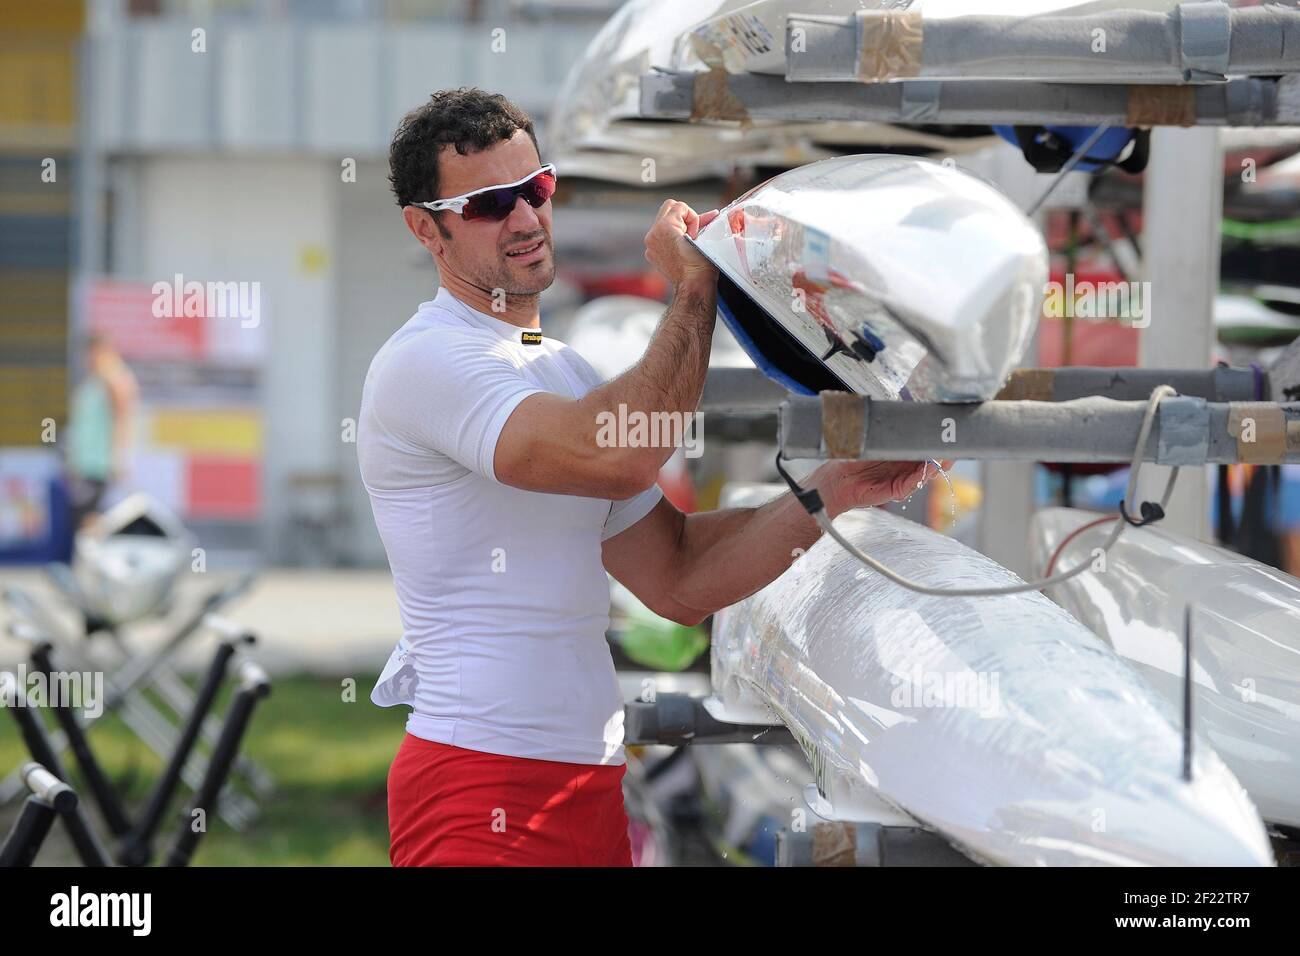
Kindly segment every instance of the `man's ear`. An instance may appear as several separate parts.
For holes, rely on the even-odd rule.
[[[420,220],[424,219],[422,208],[409,205],[402,207],[402,213],[405,225],[414,237],[423,244],[424,240],[423,231]]]
[[[445,241],[433,220],[432,214],[422,207],[411,205],[403,207],[403,218],[408,229],[417,240],[435,257],[441,255]]]

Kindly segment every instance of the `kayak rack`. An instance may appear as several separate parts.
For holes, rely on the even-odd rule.
[[[76,791],[39,763],[29,762],[20,769],[20,777],[29,793],[22,810],[8,835],[0,844],[0,868],[31,866],[56,818],[61,817],[70,838],[84,864],[88,866],[109,866],[107,855],[86,820]]]
[[[776,863],[778,867],[846,867],[933,866],[973,867],[978,865],[934,831],[921,827],[830,821],[816,822],[803,831],[781,830],[776,835],[777,852]]]
[[[153,861],[153,844],[180,782],[181,770],[199,735],[200,726],[214,702],[240,641],[223,641],[218,648],[178,742],[139,816],[132,820],[94,755],[75,714],[65,701],[49,705],[66,733],[80,769],[117,845],[113,852],[106,851],[81,813],[79,800],[36,707],[12,671],[0,671],[0,699],[11,713],[34,760],[20,768],[20,778],[30,794],[12,832],[0,848],[0,866],[30,866],[57,813],[62,815],[78,857],[85,866],[144,866]],[[190,862],[234,765],[257,703],[271,692],[269,676],[250,659],[238,666],[237,684],[200,785],[184,813],[164,866],[185,866]],[[34,649],[31,660],[51,687],[57,680],[47,643]]]
[[[659,70],[641,75],[639,111],[642,118],[681,121],[872,122],[921,125],[1058,124],[1129,126],[1288,126],[1300,121],[1300,10],[1278,7],[1234,9],[1217,2],[1188,2],[1167,13],[1129,10],[1098,11],[1086,15],[975,15],[949,19],[927,18],[919,11],[864,10],[848,16],[789,13],[782,37],[760,36],[737,16],[704,23],[691,32],[692,43],[708,71]],[[784,46],[785,75],[746,72],[741,48],[755,50],[773,45]],[[1093,81],[1103,68],[1112,82]]]
[[[777,832],[776,866],[792,867],[823,866],[866,867],[901,866],[977,866],[938,833],[923,827],[866,822],[814,821],[802,830],[786,827]],[[719,721],[706,710],[704,698],[678,693],[659,693],[654,701],[633,700],[625,705],[624,744],[638,746],[659,745],[679,748],[712,744],[747,744],[796,747],[799,743],[787,727],[780,724],[738,724]]]
[[[790,396],[780,409],[779,444],[784,459],[853,459],[909,461],[931,458],[1127,463],[1131,462],[1149,402],[1090,397],[1061,402],[996,400],[966,405],[883,400],[844,393],[824,392],[817,396]],[[1163,399],[1146,444],[1140,452],[1141,461],[1170,466],[1247,463],[1276,464],[1300,462],[1300,403],[1248,402],[1208,402],[1200,397],[1182,395]]]
[[[157,649],[147,654],[134,654],[119,629],[93,617],[65,566],[53,565],[47,568],[50,578],[84,620],[84,636],[78,641],[44,603],[19,586],[6,587],[0,597],[19,620],[10,626],[11,635],[34,646],[48,642],[66,669],[98,671],[103,667],[91,659],[88,645],[104,635],[121,659],[119,668],[105,675],[104,713],[119,712],[125,724],[165,763],[177,745],[179,730],[174,719],[165,714],[143,691],[150,689],[181,719],[195,707],[195,695],[169,664],[174,655],[203,629],[212,630],[230,640],[241,640],[243,633],[237,625],[219,616],[217,612],[249,589],[256,577],[252,572],[213,590],[181,621]],[[218,807],[223,820],[237,830],[248,826],[260,811],[255,801],[241,792],[228,787]],[[243,754],[236,763],[236,773],[258,797],[268,797],[275,788],[270,773]],[[198,790],[206,768],[196,756],[182,767],[182,779],[191,790]],[[24,785],[17,769],[0,783],[0,806],[22,793]],[[209,716],[201,725],[202,740],[214,747],[220,733],[220,722]],[[57,752],[68,746],[69,737],[61,728],[51,735],[51,747]],[[81,724],[86,729],[98,718],[87,718]]]
[[[658,693],[654,701],[635,700],[625,704],[624,741],[626,745],[659,745],[675,747],[711,744],[746,743],[768,745],[796,745],[796,740],[787,728],[780,724],[740,724],[723,722],[712,716],[704,706],[704,698],[678,693]]]
[[[1142,461],[1171,466],[1244,463],[1273,464],[1300,462],[1300,348],[1287,349],[1270,371],[1222,366],[1212,369],[1161,369],[1118,367],[1072,367],[1016,370],[994,400],[966,404],[878,399],[841,391],[802,395],[790,393],[754,369],[711,369],[701,404],[701,411],[751,422],[749,433],[770,429],[775,411],[779,445],[784,459],[920,460],[930,458],[1130,463],[1152,391],[1159,385],[1170,384],[1179,394],[1162,400],[1142,456]]]
[[[857,122],[938,125],[1011,125],[1210,126],[1274,127],[1300,124],[1300,76],[1278,78],[1238,77],[1216,85],[1173,87],[1176,97],[1167,97],[1161,109],[1140,107],[1150,87],[1101,84],[1054,84],[1019,81],[959,81],[911,80],[871,85],[843,82],[801,83],[766,74],[730,74],[716,72],[655,72],[642,76],[640,114],[643,119],[674,120],[708,119],[796,123]],[[718,101],[730,104],[726,109],[707,105]]]

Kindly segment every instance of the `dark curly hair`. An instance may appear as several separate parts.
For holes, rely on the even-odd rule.
[[[439,187],[438,156],[443,146],[451,145],[462,155],[482,150],[509,139],[520,129],[526,131],[540,154],[532,119],[521,109],[501,94],[491,94],[474,87],[434,92],[428,102],[407,113],[399,124],[389,149],[389,181],[398,205],[404,207],[413,203],[431,201],[438,197]],[[448,236],[435,212],[434,217],[444,237]]]

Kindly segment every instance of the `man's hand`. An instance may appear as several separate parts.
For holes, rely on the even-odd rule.
[[[819,467],[809,483],[818,490],[831,518],[854,508],[869,507],[907,498],[939,472],[930,462],[868,461],[847,461],[830,463]],[[953,460],[945,460],[941,463],[946,471],[953,466]]]
[[[655,222],[645,237],[645,257],[668,278],[676,290],[696,283],[710,288],[717,280],[717,269],[690,244],[686,237],[693,238],[718,215],[717,209],[698,216],[687,204],[674,200],[667,200],[661,207]]]

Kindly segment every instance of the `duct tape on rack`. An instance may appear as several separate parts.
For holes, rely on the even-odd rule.
[[[902,78],[916,77],[920,75],[923,61],[923,17],[919,11],[892,11],[876,10],[856,12],[858,39],[856,72],[859,80],[866,83],[880,83]]]
[[[728,84],[729,74],[721,67],[713,67],[708,72],[698,74],[694,77],[691,121],[708,120],[718,120],[739,121],[744,127],[752,124],[743,102],[735,96]]]
[[[1054,400],[1054,389],[1056,374],[1054,369],[1027,368],[1014,370],[995,398],[1002,400],[1022,401],[1026,400],[1050,402]]]
[[[1194,88],[1174,85],[1131,85],[1128,90],[1125,126],[1133,127],[1175,126],[1190,127],[1197,125],[1197,114]]]
[[[1204,398],[1188,396],[1175,396],[1162,399],[1158,408],[1159,422],[1156,463],[1171,466],[1192,466],[1205,464],[1208,456],[1210,419],[1208,405]]]
[[[1222,82],[1226,77],[1229,67],[1232,38],[1232,11],[1226,3],[1214,1],[1181,3],[1177,8],[1181,40],[1181,66],[1184,78],[1190,81],[1205,80]]]
[[[824,391],[820,393],[821,405],[821,438],[826,457],[833,459],[856,459],[862,456],[865,443],[867,403],[863,397],[854,393]]]
[[[1277,404],[1266,402],[1238,402],[1229,404],[1228,432],[1236,441],[1238,456],[1240,463],[1261,464],[1279,464],[1284,462],[1290,445],[1292,450],[1300,450],[1300,434],[1289,426],[1283,408]]]
[[[815,823],[812,827],[812,865],[819,867],[835,866],[842,867],[853,867],[858,865],[858,851],[855,827],[850,823],[834,821]]]

